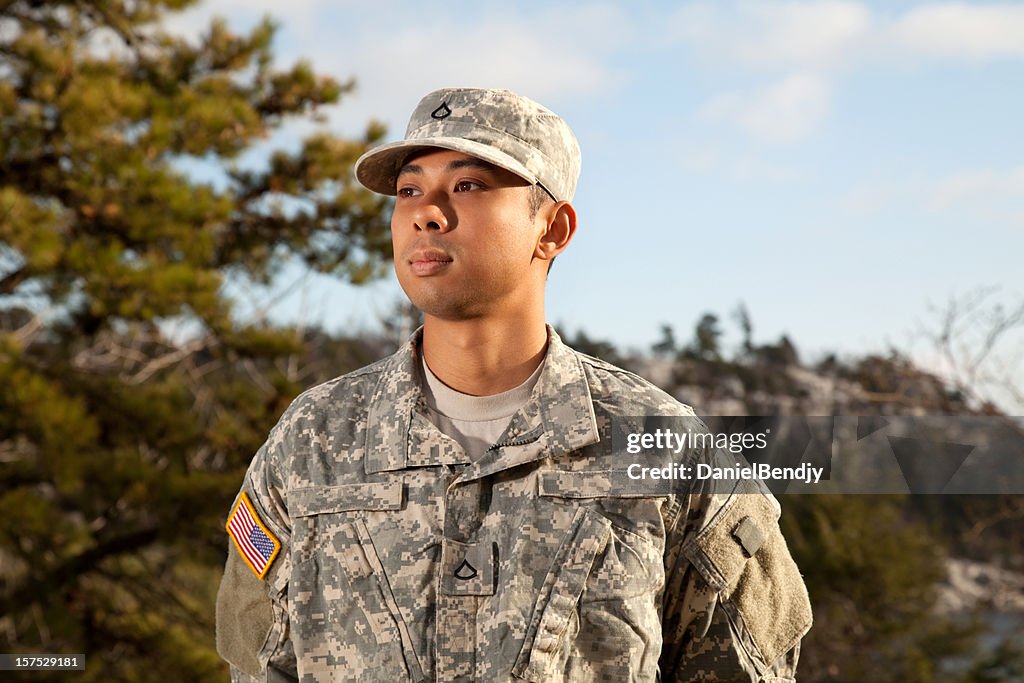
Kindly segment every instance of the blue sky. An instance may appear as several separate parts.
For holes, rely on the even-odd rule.
[[[328,112],[329,129],[355,135],[374,117],[389,125],[389,140],[401,137],[408,115],[423,94],[443,86],[508,87],[540,101],[569,120],[581,143],[584,167],[574,203],[581,219],[577,238],[553,269],[548,290],[548,320],[627,346],[645,347],[657,338],[660,323],[672,324],[684,339],[705,310],[726,318],[742,300],[752,315],[757,340],[772,340],[787,332],[810,359],[826,350],[850,353],[884,349],[889,343],[914,351],[925,364],[935,360],[915,332],[931,320],[928,308],[986,285],[999,288],[993,298],[1012,304],[1024,295],[1024,3],[882,2],[699,2],[435,3],[292,0],[288,5],[270,0],[210,0],[171,23],[178,31],[195,34],[214,13],[242,31],[268,12],[282,24],[276,46],[280,65],[307,57],[319,72],[357,80],[357,91]],[[273,314],[337,329],[371,324],[402,294],[392,280],[357,290],[314,276],[283,298]],[[268,146],[291,146],[311,127],[290,125]],[[1004,351],[1024,346],[1019,333]]]

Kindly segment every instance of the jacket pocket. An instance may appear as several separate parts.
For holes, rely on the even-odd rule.
[[[608,544],[611,538],[611,522],[582,506],[576,513],[568,531],[553,558],[552,563],[539,592],[526,633],[524,642],[512,671],[515,677],[539,683],[553,680],[553,671],[566,644],[564,640],[567,627],[574,614],[597,556]]]
[[[554,470],[540,473],[538,482],[539,496],[565,504],[589,508],[589,514],[599,516],[611,524],[610,542],[597,558],[583,597],[585,601],[608,599],[625,599],[648,594],[659,589],[664,581],[663,558],[663,516],[671,482],[664,480],[638,480],[629,477],[626,470],[579,471]]]
[[[809,598],[802,578],[778,526],[779,510],[774,500],[759,492],[736,493],[732,503],[682,551],[707,582],[717,591],[738,639],[764,674],[777,659],[795,647],[811,626],[812,618]]]
[[[328,513],[367,510],[397,510],[401,508],[403,485],[402,481],[383,482],[294,489],[288,493],[288,502],[290,517],[306,517]]]
[[[377,483],[292,491],[289,500],[297,562],[288,588],[300,675],[311,674],[314,681],[418,681],[424,679],[423,668],[366,524],[359,515],[376,510],[399,509],[401,504],[402,482]]]

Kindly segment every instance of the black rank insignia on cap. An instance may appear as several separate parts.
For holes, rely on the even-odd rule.
[[[441,120],[449,116],[452,112],[447,103],[448,102],[441,102],[443,103],[430,113],[433,119]]]

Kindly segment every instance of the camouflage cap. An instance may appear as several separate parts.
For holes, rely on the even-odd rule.
[[[356,178],[366,187],[381,194],[395,195],[398,171],[410,154],[423,149],[440,148],[461,152],[501,167],[543,188],[556,200],[572,200],[580,170],[580,152],[577,140],[566,122],[548,109],[527,98],[507,90],[489,89],[447,88],[432,92],[422,99],[411,116],[404,140],[377,147],[360,156],[355,165]]]

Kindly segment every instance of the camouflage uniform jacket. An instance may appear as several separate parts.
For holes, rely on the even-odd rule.
[[[803,583],[779,531],[776,499],[759,491],[714,490],[722,484],[628,478],[625,468],[637,458],[611,448],[613,417],[653,415],[692,416],[692,411],[638,376],[572,350],[549,328],[548,359],[528,403],[513,417],[503,437],[474,463],[428,420],[418,378],[417,338],[391,357],[307,391],[290,406],[252,462],[242,487],[256,514],[282,546],[261,580],[242,563],[233,545],[218,599],[218,649],[231,664],[234,681],[533,681],[538,682],[789,681],[794,674],[800,639],[810,625],[810,609]],[[758,547],[742,544],[735,532],[740,522],[757,526]],[[717,456],[687,451],[685,458]]]

